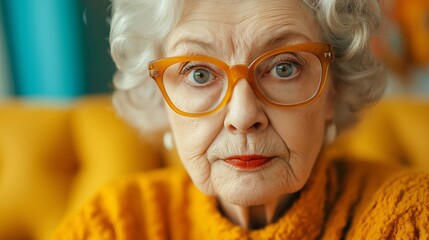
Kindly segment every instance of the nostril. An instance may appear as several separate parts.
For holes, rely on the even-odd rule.
[[[227,127],[229,131],[234,132],[249,133],[255,130],[257,130],[263,127],[263,124],[261,122],[257,122],[247,128],[238,128],[232,124],[228,125],[228,127]]]
[[[252,128],[256,130],[259,130],[257,129],[261,128],[262,124],[261,122],[255,122],[257,123],[253,124]]]
[[[227,126],[229,127],[227,127],[229,131],[233,132],[238,129],[233,125],[231,124],[229,125]]]

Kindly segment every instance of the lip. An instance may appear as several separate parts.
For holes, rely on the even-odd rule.
[[[238,168],[247,170],[254,169],[258,168],[268,163],[272,158],[273,157],[262,156],[264,155],[259,155],[253,154],[255,155],[241,155],[231,156],[227,158],[225,158],[225,162],[234,166]]]

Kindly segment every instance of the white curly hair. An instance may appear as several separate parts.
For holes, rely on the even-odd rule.
[[[111,55],[118,69],[114,79],[116,90],[113,96],[113,102],[118,114],[144,133],[165,129],[168,125],[163,104],[162,96],[153,80],[149,77],[147,66],[149,61],[163,57],[162,46],[164,39],[179,21],[184,8],[185,0],[112,0],[113,4],[110,37]],[[334,77],[334,88],[337,94],[337,109],[335,119],[336,125],[342,128],[355,119],[356,112],[366,106],[378,100],[381,96],[385,87],[385,79],[383,67],[373,56],[370,43],[371,38],[375,36],[381,24],[381,11],[378,0],[303,0],[309,7],[318,21],[324,33],[324,41],[332,45],[335,53],[335,60],[331,65],[331,71]]]

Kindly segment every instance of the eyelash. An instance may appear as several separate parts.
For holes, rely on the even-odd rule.
[[[285,63],[289,63],[294,65],[295,66],[300,69],[300,68],[304,67],[302,66],[304,65],[295,59],[289,58],[281,58],[279,59],[274,63],[270,65],[268,69],[270,70],[274,67],[279,64]]]
[[[199,64],[193,63],[184,63],[184,66],[181,67],[180,74],[184,75],[186,74],[193,69],[199,67],[197,68],[202,68],[207,70],[211,72],[211,73],[213,72],[210,67],[206,66],[203,66]]]

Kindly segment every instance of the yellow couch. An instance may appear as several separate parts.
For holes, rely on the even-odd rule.
[[[152,145],[149,140],[140,136],[115,115],[108,96],[85,98],[68,106],[57,107],[13,101],[0,104],[0,239],[16,240],[21,239],[47,239],[64,214],[76,208],[99,187],[122,176],[138,171],[143,171],[168,165],[179,164],[174,152],[166,152],[163,148]],[[387,161],[414,167],[429,169],[429,160],[427,156],[429,147],[429,102],[412,100],[386,100],[365,113],[364,122],[341,135],[336,141],[334,150],[340,155],[350,155],[374,161]]]
[[[100,186],[119,177],[134,172],[164,166],[162,149],[156,149],[145,139],[141,137],[116,116],[110,103],[110,97],[101,96],[86,98],[69,106],[55,107],[46,105],[13,101],[5,103],[0,103],[0,239],[46,239],[65,212],[73,209],[77,206]]]
[[[429,99],[398,98],[383,100],[373,107],[364,112],[361,117],[362,121],[356,126],[341,134],[337,139],[333,147],[341,156],[352,156],[373,161],[392,163],[412,168],[423,169],[429,170]]]

